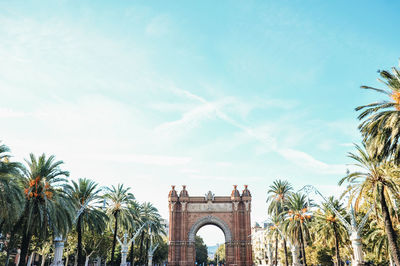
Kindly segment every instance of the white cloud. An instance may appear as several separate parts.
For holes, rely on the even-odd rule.
[[[26,112],[18,111],[14,110],[10,108],[0,108],[0,118],[17,118],[29,116],[30,114]]]
[[[346,166],[338,164],[328,164],[320,161],[314,158],[310,155],[304,152],[292,149],[281,149],[277,150],[279,154],[289,161],[304,168],[318,173],[329,174],[345,174],[346,170]]]

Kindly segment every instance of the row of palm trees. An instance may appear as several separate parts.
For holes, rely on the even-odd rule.
[[[362,86],[362,88],[375,91],[383,94],[388,98],[384,100],[357,107],[355,111],[361,111],[359,116],[360,122],[359,128],[363,138],[362,145],[355,145],[356,152],[349,154],[357,170],[353,172],[349,172],[339,181],[339,185],[347,185],[341,200],[330,198],[328,203],[317,206],[302,193],[294,192],[292,187],[287,181],[277,180],[270,187],[268,191],[268,212],[274,225],[285,237],[277,233],[272,233],[276,243],[275,262],[277,264],[278,252],[278,240],[282,238],[285,255],[285,264],[288,265],[288,257],[286,247],[286,239],[299,244],[301,263],[306,266],[307,262],[306,246],[310,247],[319,245],[331,247],[335,250],[335,261],[340,264],[342,260],[341,249],[349,258],[351,253],[350,237],[341,221],[336,216],[332,208],[346,216],[346,209],[353,205],[356,213],[360,217],[373,207],[374,209],[363,231],[363,244],[364,252],[370,260],[377,262],[388,261],[400,265],[399,235],[400,223],[398,211],[400,206],[400,142],[400,69],[394,67],[389,71],[380,71],[380,81],[385,85],[384,89]],[[343,202],[345,196],[347,196],[347,202]],[[312,216],[309,210],[313,209]]]
[[[287,242],[299,248],[299,256],[301,265],[307,265],[307,261],[306,246],[315,246],[316,243],[322,246],[330,246],[335,249],[336,261],[341,261],[339,246],[344,243],[349,244],[348,238],[345,240],[346,230],[344,225],[337,219],[336,215],[332,210],[332,205],[338,211],[344,214],[345,210],[340,202],[331,196],[328,203],[324,203],[319,206],[315,204],[304,194],[300,192],[294,192],[292,186],[289,182],[282,180],[277,180],[269,187],[268,194],[268,211],[270,218],[269,238],[274,239],[275,248],[273,264],[278,265],[278,245],[281,240],[284,253],[283,261],[285,265],[289,265],[290,256],[288,255]]]
[[[83,244],[88,242],[84,238],[91,238],[98,236],[98,243],[95,247],[100,248],[100,244],[106,245],[109,232],[113,232],[111,245],[106,255],[112,265],[118,264],[116,256],[117,244],[117,238],[127,231],[129,235],[134,234],[139,228],[143,228],[137,241],[132,243],[130,253],[131,264],[133,265],[135,246],[140,249],[137,259],[143,262],[146,258],[150,238],[155,242],[162,242],[165,235],[165,225],[157,209],[150,203],[138,203],[129,188],[121,184],[109,187],[101,187],[93,180],[82,178],[76,181],[68,180],[69,172],[62,169],[63,162],[56,160],[54,156],[47,157],[44,153],[38,157],[32,154],[24,163],[10,161],[10,150],[4,143],[0,148],[0,207],[0,231],[6,251],[4,265],[9,265],[11,253],[20,248],[20,254],[19,265],[26,265],[33,254],[51,242],[54,237],[61,237],[65,239],[72,239],[77,243],[68,243],[69,246],[76,246],[71,250],[76,251],[75,264],[81,266],[87,264],[88,252],[84,256],[84,251],[90,249]],[[42,265],[45,261],[46,254],[42,254]],[[70,238],[71,235],[76,235],[76,238]]]

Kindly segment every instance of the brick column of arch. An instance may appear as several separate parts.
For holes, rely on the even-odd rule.
[[[195,265],[195,236],[198,230],[205,225],[211,224],[215,225],[221,229],[225,235],[226,255],[226,266],[248,266],[252,265],[251,233],[251,223],[250,219],[251,205],[251,197],[250,192],[246,186],[241,194],[237,189],[236,185],[230,196],[216,196],[210,191],[204,196],[195,196],[190,198],[185,185],[179,195],[175,190],[174,185],[169,194],[169,241],[168,264],[173,266],[177,265]]]

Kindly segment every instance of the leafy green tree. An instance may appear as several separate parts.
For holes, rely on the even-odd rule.
[[[112,232],[108,230],[101,232],[95,230],[91,231],[87,230],[83,232],[83,239],[82,247],[85,255],[85,259],[84,266],[88,265],[90,258],[94,258],[98,257],[106,259],[105,253],[106,255],[112,246]]]
[[[98,184],[91,180],[83,178],[79,178],[78,182],[72,181],[72,185],[70,193],[72,199],[75,204],[78,214],[76,218],[76,229],[78,240],[77,247],[78,265],[81,266],[85,264],[85,260],[83,256],[82,239],[82,234],[84,229],[88,230],[93,234],[100,233],[104,231],[108,218],[106,214],[98,207],[101,202],[101,198],[100,194],[101,190],[97,188]]]
[[[21,258],[19,265],[26,263],[26,259],[31,238],[35,235],[40,238],[45,238],[51,229],[55,235],[66,233],[71,226],[74,209],[66,192],[68,188],[65,177],[69,176],[69,172],[61,170],[60,167],[63,163],[62,161],[55,161],[55,156],[50,156],[48,159],[44,153],[38,159],[30,153],[30,160],[25,160],[29,167],[23,169],[25,193],[26,200],[24,209],[18,225],[21,225],[22,229]]]
[[[363,86],[360,88],[376,91],[383,94],[388,97],[388,99],[357,107],[356,111],[362,111],[358,118],[362,121],[359,127],[364,138],[364,142],[370,145],[371,154],[379,159],[392,158],[398,163],[400,162],[400,148],[399,143],[400,133],[399,129],[400,125],[400,69],[393,67],[391,72],[384,70],[379,72],[381,79],[377,79],[387,87],[385,89],[381,89],[368,86]]]
[[[346,229],[332,210],[331,206],[337,210],[343,217],[346,216],[345,210],[340,202],[332,197],[328,198],[330,205],[324,202],[318,211],[314,213],[313,223],[312,224],[313,230],[316,234],[318,243],[321,243],[325,245],[333,246],[335,249],[337,265],[341,265],[340,249],[340,245],[344,243],[347,239],[347,233]]]
[[[371,155],[366,145],[364,143],[363,147],[356,145],[357,153],[349,153],[349,157],[356,161],[355,165],[362,169],[362,170],[350,173],[340,180],[339,184],[348,183],[349,185],[346,191],[350,196],[350,202],[354,198],[356,198],[355,205],[356,209],[364,198],[371,198],[380,204],[380,209],[384,223],[386,233],[388,237],[388,241],[390,252],[396,265],[400,265],[400,252],[398,244],[398,237],[393,227],[393,224],[389,209],[391,203],[393,198],[398,199],[400,194],[398,183],[398,169],[392,162],[379,159]]]
[[[226,255],[225,248],[225,244],[221,244],[223,245],[219,245],[216,251],[216,256],[218,256],[218,261],[221,263],[225,263]]]
[[[202,238],[200,236],[196,236],[195,239],[196,260],[196,261],[198,265],[205,263],[206,265],[208,261],[208,252],[207,247],[204,242]]]
[[[107,194],[106,192],[105,197],[107,204],[107,212],[113,217],[114,223],[114,229],[113,227],[114,232],[112,248],[111,255],[111,264],[115,263],[114,258],[116,243],[117,239],[116,239],[118,231],[118,227],[119,223],[126,224],[128,223],[130,215],[129,206],[135,199],[132,193],[129,192],[130,188],[124,188],[123,184],[118,184],[117,187],[113,186],[111,188],[107,188]]]
[[[331,266],[332,264],[332,255],[331,257],[329,248],[325,247],[324,248],[318,249],[317,252],[317,258],[319,265],[324,266]]]

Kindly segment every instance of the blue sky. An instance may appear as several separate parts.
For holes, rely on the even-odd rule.
[[[382,97],[359,89],[364,84],[378,86],[376,71],[398,65],[400,37],[396,28],[399,3],[392,1],[214,1],[34,1],[0,1],[0,139],[11,148],[16,159],[26,158],[29,152],[55,154],[71,172],[72,178],[87,177],[106,185],[122,182],[130,186],[139,201],[152,201],[167,218],[166,197],[171,185],[187,185],[190,195],[203,195],[209,190],[220,195],[230,194],[233,184],[248,185],[253,194],[253,221],[265,220],[265,201],[267,188],[275,178],[288,179],[297,189],[310,182],[327,194],[338,194],[336,184],[350,163],[345,153],[352,150],[352,143],[359,142],[355,107]],[[209,237],[208,244],[222,241]]]

